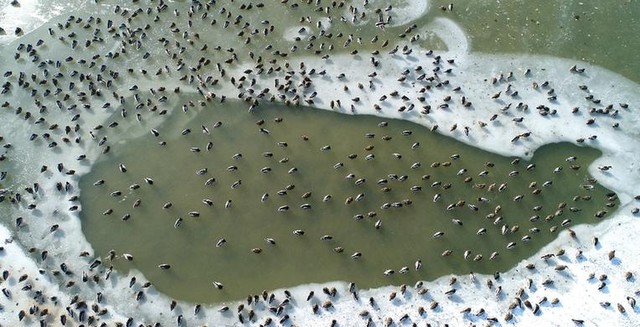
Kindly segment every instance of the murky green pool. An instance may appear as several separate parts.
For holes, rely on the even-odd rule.
[[[149,133],[113,147],[81,181],[83,231],[101,256],[114,249],[116,256],[112,263],[118,270],[139,269],[162,291],[176,298],[205,302],[237,299],[269,289],[313,282],[338,280],[355,281],[363,288],[433,279],[444,274],[503,271],[537,251],[563,229],[562,222],[568,219],[573,223],[596,223],[595,213],[606,208],[608,190],[592,182],[585,168],[600,152],[567,144],[554,144],[539,149],[531,162],[497,156],[439,135],[409,121],[387,120],[369,116],[348,116],[306,108],[266,106],[249,115],[244,105],[231,102],[190,110],[187,114],[177,111],[156,130],[159,136]],[[221,291],[213,287],[214,280],[225,285]],[[164,262],[172,267],[166,271],[157,267]],[[414,268],[416,260],[423,262],[420,271]],[[124,253],[133,255],[132,262],[123,257]],[[509,242],[516,242],[514,249],[506,249]],[[390,277],[382,273],[389,269],[395,272]],[[295,230],[305,231],[303,236],[294,235]],[[573,156],[578,158],[572,163],[564,159]],[[356,260],[351,257],[356,252],[363,254]],[[95,186],[97,180],[105,180],[103,185]],[[154,184],[147,184],[144,178],[151,178]],[[527,243],[521,239],[527,235],[531,238]],[[490,261],[493,251],[500,254]],[[482,228],[487,234],[477,235]]]

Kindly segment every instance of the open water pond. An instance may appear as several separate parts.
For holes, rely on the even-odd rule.
[[[139,269],[161,290],[176,298],[200,302],[237,299],[266,290],[307,283],[337,280],[353,281],[364,288],[434,279],[445,274],[505,271],[552,240],[567,225],[600,221],[593,215],[618,202],[609,191],[593,182],[585,167],[600,154],[597,150],[563,143],[545,146],[536,152],[531,162],[494,155],[440,135],[411,122],[368,116],[348,116],[317,110],[268,105],[248,114],[244,104],[228,102],[192,108],[186,114],[176,109],[162,125],[140,137],[114,145],[81,180],[83,231],[98,253],[107,258],[111,249],[116,254],[112,264],[118,269]],[[171,269],[159,269],[160,264],[170,264]],[[123,257],[124,253],[134,256],[132,262]],[[212,282],[223,283],[219,291]],[[414,269],[419,259],[423,267]]]

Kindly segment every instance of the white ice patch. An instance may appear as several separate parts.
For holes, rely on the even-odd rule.
[[[283,39],[293,42],[297,40],[295,38],[304,39],[308,38],[311,34],[311,29],[309,26],[305,25],[301,25],[297,26],[292,26],[287,29],[283,32]]]
[[[8,43],[18,38],[15,34],[16,28],[22,28],[23,34],[27,34],[45,23],[63,12],[70,7],[76,6],[71,1],[64,5],[57,5],[45,0],[19,0],[19,5],[15,6],[11,5],[11,0],[6,0],[0,6],[0,26],[5,30],[6,34],[0,36],[0,43]]]
[[[392,22],[388,25],[391,27],[404,25],[424,16],[427,12],[429,8],[429,0],[401,0],[396,2],[393,6]],[[371,5],[375,5],[378,1],[372,1]]]
[[[449,53],[455,57],[456,55],[461,56],[466,54],[470,51],[469,42],[463,30],[453,21],[447,18],[437,17],[432,22],[422,29],[424,33],[434,33],[440,37],[446,45]]]

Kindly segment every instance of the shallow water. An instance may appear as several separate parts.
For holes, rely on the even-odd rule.
[[[380,118],[368,116],[349,117],[305,108],[265,106],[248,115],[242,104],[224,103],[173,113],[157,130],[158,138],[149,132],[139,138],[114,145],[80,181],[83,231],[98,253],[104,254],[113,249],[117,255],[113,263],[117,269],[139,269],[157,288],[173,297],[196,302],[215,302],[240,299],[248,294],[306,283],[348,279],[365,288],[435,279],[445,274],[488,273],[506,270],[537,251],[557,235],[562,221],[569,218],[572,224],[599,222],[594,213],[605,208],[609,191],[597,185],[591,190],[582,189],[589,177],[585,167],[600,154],[597,150],[560,143],[539,148],[531,162],[510,163],[514,158],[501,157],[465,145],[410,122],[391,119],[386,127],[379,127]],[[117,126],[106,134],[110,139],[120,132]],[[223,291],[214,289],[212,281],[224,283]],[[502,234],[501,229],[517,226],[519,230]],[[416,272],[414,261],[421,260],[424,268]],[[157,268],[162,263],[172,264],[170,271]],[[397,272],[389,278],[382,273],[389,268]],[[447,206],[461,201],[467,202],[448,211]],[[381,208],[385,204],[405,203],[400,207]],[[508,242],[517,242],[516,249],[506,250]],[[355,251],[363,254],[357,261],[350,258]],[[295,229],[304,230],[304,236],[292,235]],[[437,239],[431,236],[440,230],[446,234]],[[518,203],[512,199],[520,193],[525,198]],[[494,250],[500,254],[495,260],[488,260]],[[123,253],[134,255],[133,261],[125,260]],[[276,245],[267,244],[264,238],[274,238]],[[220,238],[227,241],[222,247],[215,247]],[[519,240],[527,234],[532,238],[528,243]],[[145,176],[154,179],[151,186],[144,182]],[[447,250],[454,251],[448,258],[440,255]],[[571,156],[579,158],[573,163],[564,160]],[[502,193],[498,189],[504,182],[508,187]],[[212,185],[204,185],[209,178],[216,178]],[[122,191],[122,196],[110,196],[113,191]],[[213,201],[211,206],[202,203],[203,198]],[[285,205],[290,209],[284,213],[277,209]],[[405,266],[410,270],[405,274],[397,273]],[[343,247],[344,253],[335,253],[335,247]],[[231,208],[224,208],[227,200],[233,201]],[[333,197],[327,202],[322,201],[327,193]],[[475,234],[484,227],[487,235]],[[331,240],[320,240],[325,235],[333,236]],[[202,125],[208,128],[209,135],[202,132]],[[121,163],[127,168],[123,174],[119,168]],[[535,188],[543,192],[537,195],[531,194]],[[575,197],[592,197],[588,202]],[[567,206],[558,213],[560,202]],[[453,218],[461,221],[463,225],[452,223]],[[538,222],[528,219],[538,214]],[[375,183],[381,179],[389,181],[385,184]],[[206,167],[204,175],[195,173]],[[236,189],[230,185],[242,181]],[[299,208],[306,203],[311,209]],[[463,253],[470,250],[466,261]],[[93,186],[100,179],[104,184]],[[182,135],[186,128],[192,133]],[[545,181],[554,183],[543,187]],[[195,211],[198,217],[188,215]]]
[[[451,13],[468,32],[475,50],[488,53],[503,52],[523,52],[550,55],[590,62],[617,72],[635,81],[640,81],[640,65],[637,60],[633,60],[637,55],[637,47],[627,36],[640,33],[640,26],[638,22],[640,7],[636,1],[624,1],[611,5],[594,0],[582,1],[559,1],[541,4],[529,1],[462,1],[455,4],[458,9]]]

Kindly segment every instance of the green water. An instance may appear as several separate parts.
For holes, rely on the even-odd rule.
[[[405,121],[390,120],[387,127],[379,127],[380,118],[368,116],[346,116],[313,109],[266,106],[251,114],[245,113],[244,104],[212,104],[185,114],[177,110],[158,130],[159,138],[150,133],[112,148],[81,181],[84,233],[100,255],[112,249],[119,255],[112,264],[119,269],[137,268],[162,291],[176,298],[202,302],[236,299],[270,289],[314,282],[345,280],[357,282],[362,288],[434,279],[444,274],[503,271],[537,251],[557,235],[549,230],[569,218],[574,223],[597,223],[594,213],[605,208],[607,190],[597,185],[590,191],[580,187],[588,183],[586,166],[600,154],[596,150],[564,144],[546,146],[537,151],[532,161],[536,169],[526,170],[530,162],[510,163],[513,159],[490,154],[434,133],[424,127]],[[545,217],[555,214],[561,201],[568,204],[562,213],[548,222]],[[382,209],[384,203],[400,203],[408,199],[412,204]],[[519,230],[502,235],[502,225],[519,226]],[[447,211],[447,205],[465,200],[464,206]],[[358,194],[366,195],[362,200],[344,204],[348,197],[356,198]],[[404,181],[389,179],[388,174],[407,175]],[[573,196],[591,196],[591,201],[573,200]],[[413,263],[422,259],[423,269],[415,271]],[[450,163],[449,167],[431,167],[433,162]],[[213,288],[212,281],[223,282],[223,290]],[[288,185],[296,186],[284,195],[277,195]],[[564,161],[569,155],[579,158],[574,164]],[[411,269],[406,275],[397,273],[404,265]],[[382,273],[391,268],[397,272],[389,278]],[[133,254],[134,261],[124,260],[122,253]],[[446,233],[440,239],[431,237],[438,230]],[[160,263],[171,264],[170,270],[158,269]],[[358,261],[350,257],[355,251],[363,254]],[[513,202],[512,198],[520,194],[524,195],[522,202]],[[173,227],[177,217],[184,219],[179,228]],[[296,236],[291,232],[297,229],[304,230],[304,236]],[[529,222],[529,216],[540,215],[539,222]],[[529,234],[532,240],[525,244],[519,239]],[[227,241],[223,247],[216,247],[216,242],[223,238]],[[501,253],[495,260],[488,260],[493,251]],[[208,187],[204,181],[214,177],[217,181]],[[503,182],[509,186],[502,193],[497,190]],[[277,211],[282,205],[289,205],[289,212]],[[109,194],[120,190],[124,195],[115,198]],[[203,123],[210,131],[210,136],[201,132]],[[505,246],[512,241],[518,244],[509,251]],[[267,244],[264,238],[274,238],[276,245]],[[203,176],[195,173],[201,168],[209,169]],[[440,255],[446,250],[454,251],[448,258]],[[486,235],[475,235],[480,228],[486,228]],[[213,206],[202,204],[203,199],[213,200]],[[230,186],[239,179],[242,185],[234,189]],[[462,256],[466,250],[472,251],[467,261]],[[153,179],[153,185],[144,183],[145,176]],[[211,151],[205,150],[208,141],[214,143]],[[270,167],[270,173],[260,173],[262,167]],[[199,211],[199,217],[189,217],[191,211]],[[472,261],[477,254],[483,255],[482,261]],[[420,186],[422,191],[412,192],[411,186]],[[322,202],[326,194],[333,196],[329,202]],[[497,205],[503,209],[490,218]],[[332,240],[321,240],[322,235],[332,235]],[[106,182],[100,186],[93,186],[100,178]],[[131,184],[140,184],[140,189],[130,190]],[[191,129],[191,134],[181,135],[184,128]],[[374,226],[378,219],[383,223],[379,230]],[[563,167],[561,173],[552,173],[557,166]],[[268,200],[261,202],[263,193],[269,193]],[[335,253],[335,247],[345,248],[343,253]],[[540,228],[540,233],[529,232],[532,227]],[[260,133],[259,127],[267,129],[271,134]],[[232,207],[225,208],[226,200],[232,200]],[[467,204],[477,205],[478,211],[471,210]],[[361,178],[366,180],[361,186],[354,183]],[[439,201],[433,202],[435,194],[442,194]],[[172,202],[171,208],[162,209],[166,202]],[[301,204],[309,204],[311,209],[300,209]],[[451,219],[459,219],[464,225],[454,224]],[[125,164],[126,173],[120,171],[119,164]],[[540,211],[534,213],[533,206],[543,206]],[[570,212],[569,207],[579,208],[581,212]],[[541,186],[546,181],[553,181],[550,187]],[[212,128],[215,122],[223,122],[219,128]],[[495,167],[485,167],[484,162],[492,162]],[[241,159],[231,158],[237,153],[243,154]],[[519,172],[518,176],[507,176],[514,170]],[[375,183],[386,178],[386,186]],[[533,195],[533,189],[541,189],[541,194]],[[255,247],[263,251],[258,254],[251,252]],[[199,147],[201,152],[192,152],[191,147]],[[273,157],[264,157],[263,152],[271,152]],[[138,207],[133,207],[135,200],[142,200]],[[529,188],[530,182],[537,182],[537,187]],[[577,170],[570,169],[570,165],[582,166]],[[101,214],[109,209],[114,211],[109,215]],[[498,215],[503,221],[493,224]],[[491,202],[479,202],[480,196]],[[485,169],[489,175],[478,176]],[[444,185],[431,187],[435,181]],[[321,151],[328,144],[331,150]],[[463,168],[468,172],[456,175]],[[494,183],[495,191],[487,190]]]
[[[489,53],[526,53],[543,54],[585,61],[613,70],[634,81],[640,81],[640,62],[637,54],[640,47],[633,36],[640,34],[640,3],[636,0],[627,0],[608,3],[595,0],[565,1],[559,0],[542,2],[521,0],[511,1],[482,1],[464,0],[455,2],[455,10],[445,13],[439,10],[433,10],[431,14],[447,16],[459,23],[468,34],[474,50]]]

